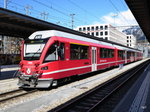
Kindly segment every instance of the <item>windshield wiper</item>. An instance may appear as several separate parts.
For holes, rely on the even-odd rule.
[[[36,54],[41,50],[41,45],[43,44],[41,44],[39,49],[34,53],[33,54],[31,57],[31,60],[35,55]]]

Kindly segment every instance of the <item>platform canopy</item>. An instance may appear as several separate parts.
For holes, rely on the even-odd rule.
[[[31,34],[36,31],[45,30],[57,30],[66,32],[80,35],[85,36],[85,34],[83,33],[81,33],[77,31],[64,27],[48,22],[38,19],[22,14],[12,11],[6,9],[0,8],[0,35],[4,35],[17,37],[26,38]]]
[[[125,0],[128,6],[136,19],[144,33],[148,41],[150,42],[150,0]]]

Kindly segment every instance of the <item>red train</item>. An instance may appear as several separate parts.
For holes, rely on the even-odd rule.
[[[141,51],[137,50],[117,44],[100,41],[82,36],[72,34],[54,30],[50,30],[48,31],[38,31],[32,34],[29,38],[29,39],[24,41],[23,43],[21,55],[21,60],[20,64],[21,68],[18,75],[19,80],[18,84],[20,87],[39,88],[48,88],[48,87],[57,85],[59,79],[66,79],[72,76],[83,74],[90,72],[107,68],[113,66],[119,66],[117,65],[135,61],[140,60],[142,59],[142,55]]]

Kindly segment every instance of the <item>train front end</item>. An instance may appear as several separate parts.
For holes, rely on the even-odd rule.
[[[41,56],[46,45],[49,39],[50,38],[38,38],[43,35],[38,35],[35,33],[30,36],[29,39],[24,41],[22,45],[21,56],[22,59],[20,63],[20,69],[17,76],[18,76],[19,80],[18,83],[19,87],[28,88],[45,88],[50,87],[51,83],[52,83],[52,79],[50,78],[45,79],[41,78],[42,76],[42,69],[44,68],[41,68]],[[30,38],[31,36],[31,40]]]

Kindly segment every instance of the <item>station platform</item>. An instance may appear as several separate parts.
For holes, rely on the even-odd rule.
[[[18,70],[20,68],[19,65],[1,65],[0,68],[0,72],[10,71],[14,70]]]
[[[150,63],[149,65],[144,71],[141,75],[139,79],[134,84],[127,93],[125,97],[123,99],[114,110],[113,112],[150,112],[150,99],[149,101],[150,97]]]

